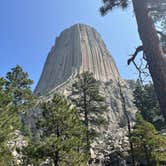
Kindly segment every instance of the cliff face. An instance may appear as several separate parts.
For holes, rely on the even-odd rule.
[[[75,81],[76,75],[84,71],[92,72],[95,78],[100,81],[100,90],[106,99],[106,103],[108,106],[108,111],[104,115],[108,122],[108,126],[101,129],[100,140],[98,143],[96,141],[92,146],[92,158],[96,158],[101,155],[109,153],[110,153],[112,147],[110,141],[115,145],[113,146],[123,152],[128,145],[126,134],[127,134],[127,126],[126,117],[123,108],[118,82],[120,82],[122,87],[122,91],[126,101],[126,108],[131,122],[133,122],[136,110],[132,102],[132,93],[128,85],[120,76],[116,66],[113,59],[109,53],[103,41],[98,33],[92,28],[86,25],[78,24],[62,32],[60,36],[56,40],[56,42],[48,56],[40,79],[35,91],[35,94],[39,96],[39,100],[46,101],[51,99],[55,93],[60,93],[67,97],[70,101],[70,97],[72,97],[72,85]],[[40,109],[38,107],[33,109],[26,118],[26,120],[32,129],[35,129],[35,118],[39,117],[40,113]]]
[[[56,42],[48,56],[39,82],[34,93],[43,95],[47,93],[78,73],[80,73],[83,71],[88,71],[93,73],[95,78],[103,82],[107,82],[111,80],[115,81],[120,77],[116,66],[113,59],[109,53],[103,41],[100,36],[96,31],[96,30],[86,25],[81,24],[77,24],[62,32],[60,36],[56,40]]]

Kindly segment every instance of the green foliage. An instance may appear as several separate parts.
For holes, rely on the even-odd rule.
[[[108,11],[113,9],[115,7],[121,7],[123,9],[127,7],[128,7],[129,1],[127,0],[102,0],[104,5],[104,7],[103,5],[100,9],[101,14],[103,15],[107,14]]]
[[[161,128],[165,127],[164,122],[161,120],[159,120],[155,121],[155,118],[161,116],[161,114],[158,102],[154,88],[152,83],[147,84],[145,85],[141,85],[139,81],[137,81],[136,86],[134,92],[134,103],[136,106],[141,112],[140,112],[144,119],[149,122],[153,123],[158,130],[163,129]]]
[[[8,166],[9,165],[14,165],[14,163],[13,158],[11,154],[11,150],[8,145],[8,141],[12,139],[13,134],[15,130],[19,129],[21,125],[20,118],[21,120],[21,114],[23,110],[27,110],[34,101],[34,97],[32,92],[30,89],[30,85],[32,84],[32,80],[28,79],[28,74],[24,72],[20,66],[17,66],[14,68],[9,72],[7,74],[6,78],[0,78],[0,165]]]
[[[63,97],[56,94],[52,100],[42,104],[42,117],[37,123],[37,127],[41,132],[41,136],[40,140],[31,141],[28,147],[24,149],[24,153],[27,157],[26,162],[35,164],[43,162],[47,159],[50,159],[50,163],[54,163],[55,166],[72,165],[70,166],[76,165],[80,165],[86,162],[86,156],[82,153],[83,143],[83,135],[85,130],[77,114],[77,110],[67,103],[66,99]]]
[[[106,124],[106,121],[104,117],[103,118],[103,114],[107,109],[104,97],[101,96],[99,90],[99,82],[96,81],[92,73],[85,72],[80,75],[78,75],[77,80],[73,85],[73,95],[74,97],[72,99],[73,102],[79,110],[79,112],[80,118],[81,116],[86,129],[86,150],[85,148],[86,153],[90,153],[90,142],[95,138],[97,134],[96,129],[95,131],[96,126],[100,126]]]
[[[9,140],[10,136],[10,135],[14,130],[13,126],[11,125],[16,125],[17,123],[17,118],[14,116],[10,116],[12,107],[11,108],[10,101],[11,103],[11,98],[9,97],[9,93],[7,93],[5,88],[6,80],[4,78],[0,78],[0,165],[9,166],[7,165],[12,165],[13,161],[13,159],[10,151],[8,146],[7,145],[7,140]]]
[[[3,107],[4,108],[10,103],[11,99],[9,95],[5,89],[6,80],[4,78],[0,78],[0,113],[3,111]]]
[[[28,78],[28,73],[24,72],[22,68],[18,65],[16,67],[12,68],[10,72],[8,72],[6,78],[6,82],[5,87],[7,92],[11,95],[13,107],[14,105],[16,109],[16,111],[24,111],[28,109],[32,106],[33,106],[34,102],[34,96],[31,90],[31,86],[33,83],[33,81],[32,80]]]
[[[16,166],[16,164],[12,155],[11,156],[11,152],[8,147],[4,144],[2,145],[1,143],[0,148],[0,165],[3,166]]]
[[[166,138],[158,133],[154,126],[150,123],[144,120],[141,115],[137,114],[136,124],[133,131],[132,130],[131,140],[133,144],[135,158],[141,163],[144,163],[149,166],[150,165],[155,165],[160,162],[166,160]]]
[[[1,78],[0,81],[0,127],[5,128],[11,128],[18,129],[18,125],[17,123],[21,117],[20,118],[20,114],[29,109],[32,107],[35,101],[35,98],[32,91],[31,91],[30,87],[33,82],[33,81],[28,78],[28,74],[25,72],[23,70],[20,66],[17,65],[16,67],[11,69],[11,71],[7,73],[6,78],[7,79]]]
[[[166,18],[165,14],[166,10],[166,0],[146,0],[147,7],[150,11],[152,16],[153,16],[155,22],[161,23],[161,26],[165,27],[166,22]],[[116,7],[121,7],[123,9],[129,6],[130,0],[102,0],[104,5],[100,8],[100,11],[102,15],[108,14],[106,13],[110,10],[111,10]]]

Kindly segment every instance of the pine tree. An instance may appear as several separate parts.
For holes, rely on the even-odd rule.
[[[28,73],[23,71],[23,70],[18,64],[16,67],[12,68],[10,72],[7,73],[6,80],[5,88],[8,93],[10,93],[10,94],[12,98],[12,104],[15,108],[17,112],[22,111],[24,111],[28,109],[33,106],[34,102],[34,96],[31,90],[31,86],[33,83],[33,81],[32,80],[28,78]]]
[[[138,162],[144,164],[148,166],[151,165],[156,165],[166,160],[166,138],[158,133],[155,128],[152,124],[144,120],[141,115],[137,114],[136,124],[133,131],[132,132],[131,140],[133,144],[134,150],[134,155]]]
[[[137,81],[135,89],[133,95],[134,93],[134,103],[138,109],[139,109],[141,114],[145,120],[149,122],[154,124],[157,129],[160,130],[165,126],[163,121],[161,119],[155,120],[158,117],[162,117],[161,114],[158,101],[157,98],[154,88],[153,84],[151,82],[148,84],[143,85],[138,81]]]
[[[82,152],[83,142],[82,142],[84,131],[85,130],[77,114],[77,110],[67,103],[66,99],[63,97],[56,94],[52,100],[42,104],[41,110],[42,112],[42,118],[39,119],[37,123],[37,127],[41,132],[41,136],[40,140],[35,142],[33,140],[29,146],[25,148],[24,153],[26,157],[27,155],[27,160],[28,164],[36,163],[35,164],[43,162],[47,159],[50,159],[50,163],[54,164],[54,166],[63,166],[67,165],[71,166],[76,165],[81,166],[86,160],[85,156]]]
[[[104,101],[105,101],[104,97],[101,96],[99,90],[99,82],[96,81],[92,73],[85,72],[80,75],[77,76],[77,80],[73,85],[73,95],[75,96],[77,96],[72,98],[73,103],[74,103],[79,110],[80,117],[81,117],[86,129],[86,136],[85,140],[86,144],[85,152],[90,158],[90,145],[92,141],[96,136],[97,132],[95,130],[96,126],[100,126],[105,124],[106,122],[105,118],[103,116],[104,112],[108,109],[107,108]]]
[[[33,106],[35,102],[35,98],[32,91],[31,90],[31,85],[33,82],[32,80],[28,78],[28,73],[24,72],[22,68],[21,67],[17,65],[17,66],[11,69],[11,71],[6,74],[6,78],[5,79],[1,79],[1,82],[5,82],[4,83],[1,89],[3,92],[4,96],[2,96],[3,100],[2,101],[5,105],[6,108],[2,110],[2,114],[3,114],[0,118],[0,127],[4,128],[6,126],[12,126],[12,128],[18,129],[21,124],[20,118],[21,120],[21,116],[24,113]]]
[[[28,79],[28,74],[24,72],[20,66],[16,66],[16,67],[11,70],[11,71],[7,73],[6,78],[0,78],[0,164],[5,166],[6,165],[13,165],[14,161],[12,156],[11,154],[11,150],[8,145],[8,141],[12,139],[13,134],[15,130],[21,129],[21,124],[22,126],[20,119],[21,119],[21,115],[24,111],[28,110],[34,101],[34,97],[32,92],[30,88],[31,83],[32,85],[32,80]]]

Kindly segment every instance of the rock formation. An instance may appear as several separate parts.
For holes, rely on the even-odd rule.
[[[55,46],[53,46],[48,56],[39,82],[34,93],[43,95],[47,93],[70,78],[72,76],[83,71],[88,71],[93,73],[95,78],[103,82],[107,82],[111,80],[116,80],[120,77],[116,66],[113,59],[109,53],[100,35],[96,31],[96,30],[86,25],[81,24],[77,24],[66,30],[62,32],[60,36],[56,40]]]
[[[109,111],[105,115],[109,123],[106,129],[102,130],[101,137],[100,141],[93,144],[92,153],[94,158],[103,155],[99,155],[102,150],[103,149],[109,152],[109,147],[111,147],[110,136],[115,147],[119,148],[119,150],[123,151],[124,146],[127,141],[126,135],[127,133],[127,127],[126,117],[123,109],[122,104],[118,82],[121,84],[124,95],[126,102],[126,106],[129,117],[132,123],[136,110],[132,102],[132,93],[128,85],[120,76],[114,61],[112,57],[108,51],[102,39],[98,32],[94,29],[86,25],[81,24],[77,24],[63,31],[57,39],[55,44],[52,48],[49,54],[45,63],[43,71],[41,77],[35,90],[35,94],[42,100],[49,100],[56,93],[60,93],[64,95],[68,98],[72,95],[72,85],[75,79],[77,74],[81,73],[84,71],[88,71],[92,73],[96,79],[100,81],[101,87],[100,85],[101,92],[106,98],[106,102],[109,107]],[[30,116],[29,121],[33,124],[32,115],[33,117],[37,116],[37,108]]]

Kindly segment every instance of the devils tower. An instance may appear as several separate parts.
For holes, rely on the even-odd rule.
[[[112,80],[114,81],[120,78],[117,68],[113,59],[106,47],[98,32],[95,29],[83,24],[77,24],[63,31],[57,39],[55,44],[52,48],[48,56],[39,82],[36,88],[35,93],[44,95],[59,85],[63,83],[67,80],[72,76],[76,74],[84,71],[88,71],[92,73],[96,79],[105,82]]]
[[[125,100],[128,117],[131,123],[134,119],[136,109],[133,104],[132,99],[132,92],[129,87],[126,81],[123,80],[120,75],[117,68],[112,56],[111,56],[98,32],[93,28],[89,26],[81,24],[77,24],[63,31],[56,39],[55,45],[54,45],[49,53],[47,58],[39,81],[35,90],[35,94],[39,97],[39,100],[45,101],[49,100],[53,97],[55,93],[59,93],[64,95],[70,101],[72,95],[72,85],[75,80],[77,75],[85,71],[92,73],[96,80],[100,81],[100,90],[106,99],[105,102],[108,107],[108,111],[104,113],[104,115],[108,121],[108,125],[101,129],[100,139],[100,143],[95,142],[92,146],[92,157],[95,158],[100,155],[99,151],[104,151],[105,154],[110,151],[110,141],[113,141],[114,147],[124,151],[124,147],[128,147],[128,141],[126,136],[128,131],[127,128],[127,122],[126,113],[124,110],[123,103],[120,91],[119,84],[120,82],[121,86],[121,90],[123,93]],[[33,118],[40,115],[40,110],[37,106],[30,114],[27,118],[29,122],[31,128],[35,128],[35,124]]]
[[[106,116],[109,120],[108,128],[111,130],[126,126],[126,119],[122,104],[121,98],[118,85],[120,81],[122,88],[125,97],[127,110],[131,119],[133,118],[136,110],[132,102],[132,94],[129,88],[127,83],[122,79],[119,73],[115,63],[99,33],[93,28],[87,25],[81,24],[77,24],[63,31],[56,39],[55,45],[54,45],[49,53],[47,58],[39,81],[35,90],[35,94],[44,100],[48,100],[52,98],[55,93],[60,93],[67,97],[72,96],[72,85],[77,75],[85,71],[92,73],[96,80],[98,80],[101,84],[100,88],[106,99],[106,101],[109,106],[109,110]]]

